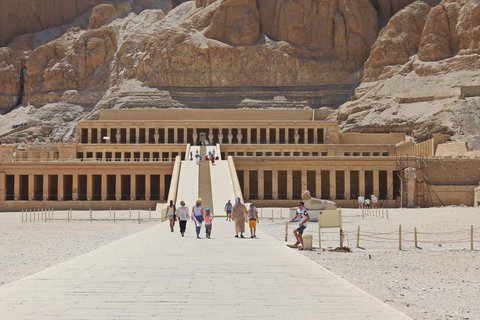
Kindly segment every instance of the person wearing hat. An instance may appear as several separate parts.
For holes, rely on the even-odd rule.
[[[177,209],[176,213],[179,221],[180,227],[180,231],[183,238],[186,228],[186,224],[190,217],[188,208],[185,206],[185,202],[181,200],[180,205]]]
[[[295,219],[299,218],[299,227],[293,231],[294,234],[297,240],[297,242],[293,245],[297,246],[295,245],[301,244],[301,246],[298,250],[303,250],[303,233],[307,226],[307,222],[311,219],[310,218],[304,206],[304,202],[299,202],[295,217],[291,220],[288,222],[292,223]]]
[[[256,238],[256,225],[258,220],[258,211],[252,202],[249,207],[248,213],[249,225],[251,236],[250,238]]]
[[[192,219],[195,223],[196,228],[197,238],[200,239],[200,234],[201,228],[204,218],[204,214],[203,209],[202,200],[200,197],[196,202],[192,209]]]
[[[210,208],[207,208],[206,211],[204,219],[205,223],[206,234],[206,238],[210,239],[212,227],[212,222],[214,218],[214,217],[211,213],[211,212]]]
[[[243,234],[245,231],[245,226],[246,220],[247,210],[245,205],[241,203],[241,199],[238,196],[235,200],[236,202],[233,208],[233,210],[232,214],[235,224],[236,233],[235,237],[237,238],[239,237],[238,233],[240,233],[240,238],[244,238]]]

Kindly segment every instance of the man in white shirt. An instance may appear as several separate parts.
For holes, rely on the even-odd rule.
[[[299,202],[295,217],[289,222],[293,222],[298,216],[299,220],[299,227],[293,231],[294,234],[297,240],[297,241],[294,245],[302,244],[299,250],[303,250],[303,233],[306,228],[307,223],[310,219],[309,215],[304,207],[304,202]]]

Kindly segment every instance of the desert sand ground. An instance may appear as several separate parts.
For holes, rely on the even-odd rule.
[[[159,222],[158,215],[152,214],[152,220],[142,220],[140,225],[134,218],[138,218],[138,211],[133,210],[131,221],[129,211],[117,211],[115,215],[117,221],[110,220],[110,211],[93,212],[93,218],[102,220],[89,221],[90,215],[88,211],[73,211],[71,221],[67,222],[67,213],[63,211],[54,211],[53,220],[44,221],[36,220],[32,217],[32,222],[21,222],[21,213],[0,213],[0,286],[20,279],[88,252],[129,235],[153,226]],[[141,211],[142,218],[149,218],[149,211]]]
[[[477,300],[480,289],[480,209],[451,207],[436,209],[402,209],[389,210],[389,219],[368,215],[363,220],[360,209],[343,209],[344,245],[352,249],[351,253],[331,252],[327,250],[339,247],[339,229],[322,229],[322,250],[302,251],[306,256],[415,319],[480,319],[480,305]],[[116,212],[117,223],[110,220],[109,212],[94,212],[94,222],[89,222],[89,211],[74,212],[72,221],[68,222],[66,212],[56,212],[53,217],[60,220],[21,222],[20,213],[0,213],[0,285],[12,282],[42,270],[159,223],[159,219],[136,221],[138,212],[134,210],[130,221],[129,211]],[[271,209],[264,209],[258,229],[281,241],[285,241],[285,226],[289,210],[284,209],[281,217],[279,209],[274,209],[274,221],[271,220]],[[318,231],[316,223],[310,222],[306,233],[314,236],[314,246],[318,247]],[[474,225],[475,251],[470,251],[470,228]],[[294,243],[292,231],[299,223],[289,224],[288,243]],[[402,252],[398,246],[398,226],[402,224]],[[419,248],[414,248],[413,227],[417,227]],[[360,248],[356,248],[356,235],[358,225],[361,229]],[[141,216],[146,219],[149,213],[144,211]],[[153,213],[152,218],[157,218]]]
[[[427,209],[401,209],[389,210],[389,219],[373,216],[366,216],[363,220],[360,209],[343,209],[343,228],[346,234],[344,245],[352,249],[352,253],[329,252],[339,246],[339,229],[322,229],[322,250],[302,251],[306,256],[349,281],[415,319],[480,319],[480,305],[478,301],[480,290],[480,208],[447,207]],[[258,229],[281,241],[285,241],[285,224],[287,220],[263,218]],[[306,234],[313,235],[314,246],[318,248],[318,223],[309,223]],[[299,224],[295,222],[289,225],[288,244],[294,243],[293,230]],[[470,251],[470,227],[474,225],[474,251]],[[399,251],[399,225],[402,225],[402,251]],[[356,248],[357,227],[360,226],[360,248]],[[417,228],[418,248],[415,248],[413,230]],[[263,217],[271,217],[271,210],[263,209]],[[279,217],[278,209],[274,209],[274,216]],[[288,213],[284,209],[283,216],[287,217]]]

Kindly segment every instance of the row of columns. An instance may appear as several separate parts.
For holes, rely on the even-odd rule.
[[[336,191],[336,172],[340,170],[331,169],[333,170],[329,170],[330,189],[329,191],[331,199],[335,199]],[[278,188],[279,184],[278,175],[279,170],[274,170],[272,172],[272,197],[275,201],[279,197]],[[344,185],[345,199],[349,199],[352,197],[350,187],[351,179],[350,170],[344,170]],[[298,170],[280,170],[281,171],[287,171],[287,199],[293,199],[293,172]],[[261,169],[258,172],[258,199],[264,199],[265,194],[264,189],[264,174],[265,170]],[[244,170],[244,186],[243,195],[245,199],[250,199],[250,170]],[[322,179],[321,172],[326,170],[315,170],[315,183],[317,198],[319,198],[322,193]],[[365,195],[365,170],[354,170],[359,172],[359,195],[368,196],[370,195]],[[379,196],[379,170],[373,170],[373,195]],[[393,171],[389,170],[387,173],[387,187],[388,185],[387,198],[390,199],[393,197],[393,188],[389,188],[393,183]],[[314,171],[312,170],[301,170],[301,190],[307,190],[307,171]]]
[[[214,136],[214,128],[209,128],[208,141],[214,140],[220,143],[231,144],[234,138],[233,131],[235,129],[238,131],[236,137],[239,142],[243,139],[242,129],[247,129],[247,144],[255,143],[260,145],[261,141],[261,130],[265,130],[266,144],[270,143],[270,132],[271,128],[228,128],[228,133],[225,137],[223,133],[223,128],[218,128],[218,135]],[[140,129],[145,129],[145,143],[149,143],[150,139],[150,129],[154,129],[153,139],[155,144],[159,144],[159,130],[164,130],[164,141],[169,142],[169,129],[173,129],[174,134],[173,139],[174,144],[179,144],[179,129],[183,129],[183,143],[192,142],[195,146],[200,142],[197,128],[193,128],[193,133],[190,140],[188,136],[187,128],[145,128],[135,127],[135,143],[140,144]],[[298,145],[300,138],[300,133],[299,128],[275,128],[275,144],[288,143],[289,139],[289,130],[294,129],[294,143]],[[87,142],[92,144],[93,129],[97,129],[97,135],[96,139],[97,143],[102,143],[104,137],[102,135],[102,129],[106,129],[109,139],[105,139],[105,144],[110,144],[112,139],[112,128],[86,128],[87,130]],[[121,140],[121,129],[126,130],[126,143],[131,143],[131,128],[116,128],[116,133],[115,138],[117,145]],[[325,137],[319,137],[317,128],[310,128],[313,132],[313,144],[322,144]],[[302,128],[304,144],[308,144],[309,138],[309,132],[308,128]],[[285,130],[284,141],[280,141],[280,130]],[[256,141],[252,141],[252,130],[256,130]]]
[[[86,174],[86,192],[87,200],[93,199],[93,176],[96,174]],[[58,200],[64,200],[64,190],[65,192],[64,178],[64,174],[58,174],[57,195]],[[79,175],[72,175],[72,200],[79,200]],[[126,176],[121,174],[116,174],[115,198],[119,201],[122,197],[122,176]],[[112,175],[101,174],[101,199],[106,201],[107,195],[107,177]],[[33,200],[35,196],[34,175],[28,175],[28,199]],[[49,181],[49,175],[43,175],[43,199],[48,201],[50,188]],[[130,199],[134,200],[136,196],[136,174],[130,174]],[[146,200],[150,200],[151,192],[151,175],[145,173],[145,196]],[[20,199],[20,175],[14,175],[14,199],[16,200]],[[157,174],[160,178],[159,190],[161,199],[165,199],[165,174]]]
[[[78,158],[85,160],[91,158],[99,160],[103,160],[132,161],[173,161],[177,155],[181,154],[181,152],[160,152],[128,151],[129,152],[122,151],[120,152],[112,150],[113,151],[107,150],[103,150],[101,151],[81,152]],[[115,153],[120,153],[120,158],[116,158]],[[139,158],[135,158],[134,155],[135,153],[139,153]],[[107,153],[111,153],[111,158],[107,158]],[[154,157],[154,153],[159,153],[159,157]],[[101,153],[101,157],[97,157],[97,153]],[[126,157],[126,153],[130,153],[130,157]],[[92,157],[87,156],[91,152]],[[166,157],[162,157],[164,153]],[[149,156],[145,156],[146,153]]]

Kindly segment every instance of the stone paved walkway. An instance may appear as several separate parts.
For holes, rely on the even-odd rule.
[[[169,319],[383,319],[410,319],[398,311],[376,299],[279,242],[258,231],[258,239],[237,239],[233,237],[233,222],[227,222],[221,217],[214,221],[212,239],[194,239],[193,223],[189,222],[186,235],[183,239],[179,234],[177,224],[175,233],[170,234],[168,224],[164,223],[128,237],[29,277],[0,288],[0,319],[7,319]]]

